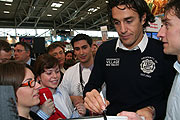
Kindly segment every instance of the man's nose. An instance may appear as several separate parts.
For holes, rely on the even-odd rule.
[[[120,32],[122,33],[126,33],[127,32],[127,28],[125,24],[123,23],[121,23],[120,28]]]

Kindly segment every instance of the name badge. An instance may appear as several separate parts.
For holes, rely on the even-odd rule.
[[[120,60],[120,58],[106,58],[106,66],[119,66]]]

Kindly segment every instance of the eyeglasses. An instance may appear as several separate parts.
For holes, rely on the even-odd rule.
[[[19,86],[21,87],[24,87],[29,86],[31,88],[35,87],[36,83],[36,79],[29,78],[29,79],[24,80],[29,82],[23,83]]]
[[[15,52],[22,53],[20,52],[25,51],[27,50],[22,50],[18,49],[13,51]]]

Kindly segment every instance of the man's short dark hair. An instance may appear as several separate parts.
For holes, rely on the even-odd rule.
[[[2,50],[6,52],[12,51],[11,50],[11,46],[8,42],[4,40],[0,40],[0,52]]]
[[[78,34],[71,40],[71,44],[74,49],[74,42],[76,42],[82,40],[86,40],[89,45],[90,46],[91,46],[93,41],[91,37],[85,34]]]
[[[33,49],[32,48],[30,44],[26,42],[18,42],[13,46],[16,47],[18,45],[20,45],[24,47],[25,51],[30,51],[30,57],[34,57]]]
[[[155,21],[155,17],[154,16],[151,12],[147,4],[144,0],[107,0],[109,1],[108,5],[107,9],[108,7],[108,12],[111,23],[112,21],[112,9],[113,7],[117,7],[118,9],[122,9],[117,6],[120,5],[124,5],[128,8],[131,9],[139,14],[139,17],[141,21],[144,14],[146,14],[146,18],[145,22],[143,26],[144,28],[148,26],[149,26],[149,22],[153,23]]]
[[[15,48],[18,44],[19,45],[23,46],[26,51],[28,51],[32,49],[29,43],[25,42],[19,42],[14,45]]]
[[[166,4],[165,8],[165,12],[167,12],[172,9],[173,10],[174,10],[176,16],[180,19],[180,0],[171,0]]]

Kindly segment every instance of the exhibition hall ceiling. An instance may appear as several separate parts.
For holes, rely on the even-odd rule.
[[[106,5],[107,5],[107,1],[105,0],[0,0],[0,28],[39,28],[60,29],[73,29],[94,30],[100,30],[100,26],[109,25]],[[108,27],[108,28],[109,29],[114,29],[109,26]]]

